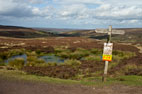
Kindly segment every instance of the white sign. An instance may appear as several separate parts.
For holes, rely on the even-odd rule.
[[[121,35],[125,34],[125,31],[123,30],[112,29],[112,34],[123,34]],[[107,29],[96,29],[96,31],[95,29],[96,33],[108,33],[110,31]]]
[[[108,55],[112,55],[112,53],[113,43],[104,43],[104,47],[103,54]]]
[[[103,60],[106,61],[112,61],[112,55],[113,43],[104,43],[103,58]]]

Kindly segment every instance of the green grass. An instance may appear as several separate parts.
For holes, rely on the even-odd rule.
[[[85,56],[84,60],[93,61],[101,61],[101,56],[94,55],[90,55],[86,57]]]
[[[129,85],[136,86],[142,86],[142,76],[131,75],[129,76],[122,76],[118,78],[123,80],[122,82],[121,80],[121,84]]]
[[[13,60],[8,63],[8,66],[12,67],[16,69],[21,69],[25,66],[24,65],[25,62],[23,58],[17,58]]]
[[[24,72],[16,70],[9,70],[1,69],[0,72],[0,76],[6,78],[10,79],[11,77],[11,79],[20,80],[32,81],[37,82],[44,82],[48,83],[63,84],[79,84],[79,81],[71,80],[65,80],[57,78],[52,78],[45,76],[39,76],[33,75],[29,75]]]
[[[107,78],[107,81],[106,82],[102,82],[102,77],[95,77],[85,78],[81,80],[66,80],[57,78],[53,78],[45,76],[41,76],[29,75],[24,72],[16,70],[11,70],[1,69],[0,72],[0,76],[8,79],[23,80],[27,81],[40,82],[50,83],[57,84],[66,84],[70,85],[79,84],[86,85],[101,86],[119,84],[125,85],[136,86],[142,86],[142,76],[126,76],[114,77],[116,78],[111,77]]]

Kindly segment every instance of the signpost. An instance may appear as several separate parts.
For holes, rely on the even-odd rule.
[[[104,43],[103,58],[102,57],[103,61],[112,61],[112,53],[113,43]]]
[[[110,61],[112,61],[112,53],[113,43],[111,43],[111,35],[114,34],[125,34],[125,31],[123,30],[119,30],[113,29],[112,31],[112,26],[109,26],[109,29],[97,29],[95,30],[97,34],[98,33],[107,33],[108,35],[107,43],[104,43],[103,57],[102,60],[105,61],[104,74],[102,78],[102,81],[105,82],[106,80],[107,73],[108,67],[109,60]]]
[[[123,30],[112,29],[112,34],[119,34],[124,35],[125,33],[125,31]],[[96,29],[95,32],[98,33],[108,33],[109,30],[107,29]]]

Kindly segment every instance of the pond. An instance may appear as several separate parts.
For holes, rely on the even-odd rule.
[[[48,62],[52,62],[63,63],[64,61],[65,60],[57,56],[53,55],[45,55],[47,56],[43,56],[39,58],[42,59],[46,61],[48,64]]]
[[[18,58],[23,58],[26,63],[27,59],[27,55],[25,54],[21,55],[19,55],[13,56],[4,61],[6,63],[7,63],[11,61]]]
[[[57,56],[53,55],[47,55],[39,57],[39,59],[43,59],[45,62],[49,63],[50,62],[63,63],[64,63],[64,59],[61,58]],[[27,56],[28,55],[25,54],[21,55],[13,56],[4,61],[5,63],[9,63],[8,62],[13,60],[17,58],[23,58],[26,63],[27,61]]]

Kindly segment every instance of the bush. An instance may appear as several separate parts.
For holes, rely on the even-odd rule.
[[[89,51],[81,48],[78,48],[76,51],[70,54],[70,59],[81,59],[81,58],[89,55],[91,53]]]
[[[0,58],[0,66],[5,66],[4,60]]]
[[[4,53],[0,53],[0,57],[3,61],[4,60],[8,58],[8,52],[2,52]]]
[[[60,52],[62,53],[57,53],[56,55],[63,58],[69,58],[70,57],[70,53],[68,52]]]
[[[69,60],[65,60],[65,62],[63,64],[71,66],[77,66],[81,64],[82,63],[78,60],[74,60],[73,59]]]
[[[101,61],[101,57],[100,56],[90,55],[86,57],[85,56],[84,60],[91,61]]]
[[[31,67],[27,66],[23,68],[24,71],[30,74],[33,74],[43,76],[47,76],[56,78],[67,79],[71,79],[76,76],[77,73],[78,75],[78,69],[72,68],[71,66],[59,65],[60,66],[55,66],[41,67]]]
[[[48,62],[50,63],[43,64],[42,67],[52,66],[56,66],[59,65],[55,62]]]
[[[0,61],[0,66],[5,66],[5,63],[1,62]]]
[[[98,49],[94,49],[96,48],[92,49],[91,50],[90,52],[95,55],[102,55],[102,50]]]
[[[11,50],[6,53],[8,53],[7,56],[9,57],[13,56],[20,55],[24,54],[25,50],[23,49],[14,49],[16,50]]]
[[[113,59],[118,61],[123,59],[127,59],[131,57],[135,56],[135,53],[126,51],[125,52],[117,50],[114,50],[112,54],[113,55]]]
[[[27,59],[28,62],[33,62],[38,59],[36,56],[28,56]]]
[[[37,51],[36,49],[36,54],[40,55],[41,54],[41,50],[39,48]]]
[[[42,65],[47,63],[44,61],[44,60],[35,58],[36,59],[32,60],[27,61],[26,67],[27,66],[42,66]]]
[[[9,62],[8,65],[8,66],[18,69],[22,69],[24,66],[25,62],[23,58],[19,58],[15,59]]]

